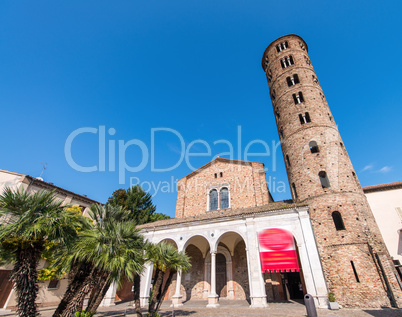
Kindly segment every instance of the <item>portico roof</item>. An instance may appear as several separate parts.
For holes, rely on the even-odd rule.
[[[309,206],[305,203],[295,203],[289,199],[285,201],[272,202],[265,205],[254,207],[238,209],[228,209],[212,211],[205,212],[205,213],[200,215],[162,220],[138,226],[137,228],[142,229],[147,229],[159,227],[173,226],[174,225],[195,222],[215,219],[233,217],[239,217],[237,216],[256,214],[277,211],[288,209]]]

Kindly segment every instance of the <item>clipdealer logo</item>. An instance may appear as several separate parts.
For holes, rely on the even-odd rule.
[[[149,167],[151,172],[163,173],[173,171],[184,163],[192,172],[198,168],[192,165],[191,160],[196,157],[209,157],[213,160],[214,147],[218,146],[227,148],[227,152],[220,152],[220,155],[232,160],[241,160],[248,161],[250,157],[263,157],[270,158],[270,168],[265,167],[266,171],[276,172],[277,168],[277,158],[280,142],[273,140],[269,145],[266,141],[259,139],[255,139],[243,145],[242,138],[242,126],[237,126],[236,141],[234,144],[230,141],[225,139],[216,140],[210,143],[201,139],[197,139],[190,142],[186,143],[181,133],[174,129],[166,127],[159,127],[150,129],[150,140],[149,145],[137,138],[126,140],[113,138],[116,134],[116,129],[112,127],[107,129],[105,125],[101,125],[97,127],[84,127],[76,129],[69,134],[65,142],[64,149],[64,153],[66,161],[70,167],[77,171],[85,173],[100,172],[118,172],[119,184],[126,184],[127,173],[137,173],[144,170]],[[165,167],[158,167],[156,163],[156,149],[158,140],[168,136],[175,138],[178,146],[178,159],[172,165]],[[84,135],[88,136],[93,135],[96,143],[98,155],[94,158],[95,164],[88,166],[84,166],[78,163],[74,155],[74,144],[80,140]],[[163,188],[166,193],[166,183],[172,184],[177,182],[172,180],[163,182],[165,184],[145,184],[148,182],[141,182],[138,177],[130,177],[130,186],[139,184],[155,192]],[[130,165],[127,161],[127,152],[129,148],[140,154],[136,165]],[[251,152],[252,147],[256,145],[264,150],[261,152]],[[275,177],[270,176],[268,182],[279,183],[282,181],[276,181]],[[284,182],[279,186],[285,188]]]

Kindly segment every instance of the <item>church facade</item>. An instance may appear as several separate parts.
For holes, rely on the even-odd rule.
[[[213,307],[219,305],[219,299],[249,299],[251,307],[265,307],[269,301],[300,298],[307,293],[311,294],[319,307],[327,307],[329,292],[333,293],[340,304],[347,307],[372,307],[391,306],[402,307],[401,282],[387,249],[342,140],[310,59],[306,42],[298,35],[289,35],[277,39],[269,45],[263,55],[262,66],[266,75],[292,195],[292,201],[273,202],[266,184],[266,177],[262,163],[237,161],[218,158],[178,181],[176,218],[142,226],[143,234],[152,242],[168,241],[191,256],[193,268],[182,277],[179,273],[168,294],[176,307],[188,299],[208,299],[208,306]],[[281,242],[270,233],[280,232],[294,241],[294,247],[289,244],[282,252],[295,252],[295,264],[289,269],[288,263],[278,261],[272,251],[276,248],[272,241]],[[151,265],[142,278],[141,298],[146,305],[152,278]],[[264,249],[267,242],[272,248]]]

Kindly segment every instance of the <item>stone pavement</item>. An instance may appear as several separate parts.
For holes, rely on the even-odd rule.
[[[288,317],[307,316],[305,306],[300,302],[287,302],[269,303],[269,308],[249,308],[247,301],[231,301],[221,300],[219,308],[206,308],[207,301],[199,300],[194,300],[186,303],[179,309],[172,310],[170,306],[171,301],[165,301],[159,314],[163,317],[179,317],[183,316],[194,317],[210,317],[214,316],[225,317],[265,317],[269,316]],[[362,317],[369,317],[371,316],[378,317],[382,316],[387,317],[402,317],[402,309],[393,309],[389,308],[377,309],[370,308],[364,309],[347,309],[346,308],[335,311],[324,309],[317,309],[318,317],[347,317],[351,316]],[[132,302],[126,302],[110,307],[101,307],[96,316],[103,317],[136,317]],[[51,317],[55,307],[48,307],[40,309],[41,317]],[[15,317],[14,313],[0,313],[0,316]]]

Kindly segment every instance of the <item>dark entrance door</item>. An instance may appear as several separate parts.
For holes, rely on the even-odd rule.
[[[283,280],[282,280],[284,288],[285,288],[285,294],[287,294],[287,299],[302,299],[304,298],[302,282],[301,283],[300,273],[298,272],[288,272],[283,274],[284,276]]]
[[[12,282],[8,279],[10,279],[11,271],[9,270],[0,270],[0,308],[4,308],[4,306],[7,300],[12,288]]]
[[[227,297],[227,286],[226,265],[226,259],[224,255],[219,253],[216,256],[216,292],[218,296],[223,297]]]

